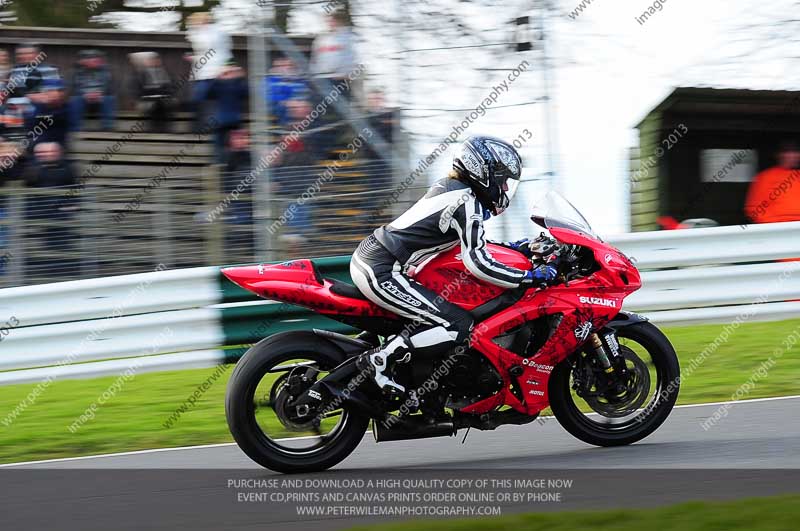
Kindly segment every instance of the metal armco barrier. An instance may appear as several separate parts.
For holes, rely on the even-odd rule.
[[[143,372],[209,367],[238,359],[250,344],[275,333],[290,330],[316,328],[347,332],[346,326],[296,306],[260,299],[227,281],[216,267],[201,267],[6,289],[0,290],[0,322],[11,316],[17,324],[0,340],[0,385],[41,381],[46,378],[86,378],[119,374],[130,368]],[[779,224],[626,234],[610,241],[634,259],[643,273],[643,288],[627,299],[625,308],[642,313],[661,325],[680,325],[747,320],[779,320],[800,316],[800,261],[776,261],[800,257],[800,222]],[[349,281],[349,256],[315,259],[324,276]]]

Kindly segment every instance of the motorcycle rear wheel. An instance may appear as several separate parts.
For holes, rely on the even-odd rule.
[[[362,440],[371,419],[349,409],[340,407],[338,420],[326,435],[321,433],[286,438],[270,436],[265,428],[264,413],[274,413],[280,423],[270,422],[272,429],[293,431],[304,434],[314,429],[296,425],[279,418],[283,408],[279,398],[288,373],[286,367],[302,364],[324,371],[329,371],[344,361],[337,348],[314,334],[295,332],[275,335],[254,345],[237,364],[227,388],[225,406],[229,429],[240,448],[254,461],[266,468],[283,473],[305,473],[325,470],[344,460]]]
[[[643,322],[618,329],[617,335],[621,348],[629,360],[629,367],[639,371],[643,367],[648,367],[652,374],[644,375],[641,379],[647,387],[648,400],[634,411],[622,411],[618,416],[611,413],[611,406],[600,408],[596,400],[584,401],[572,390],[574,359],[567,359],[555,367],[549,380],[548,388],[551,408],[557,420],[570,434],[589,444],[606,447],[632,444],[650,435],[667,419],[677,399],[680,382],[680,371],[676,352],[666,337],[654,324]],[[594,404],[594,411],[586,413],[585,409],[591,409]]]

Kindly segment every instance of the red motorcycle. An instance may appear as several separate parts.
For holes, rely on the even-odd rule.
[[[323,277],[312,260],[304,259],[277,264],[226,268],[222,272],[233,282],[262,297],[300,305],[362,331],[356,337],[316,329],[275,334],[254,345],[236,365],[226,393],[226,413],[229,427],[241,450],[262,466],[285,473],[325,470],[346,458],[360,443],[371,419],[376,442],[456,435],[458,428],[494,429],[503,424],[528,424],[549,406],[558,422],[575,437],[597,446],[629,445],[649,435],[665,421],[677,399],[680,379],[678,359],[667,337],[644,317],[620,310],[625,297],[642,286],[639,273],[628,257],[599,238],[579,212],[565,199],[552,191],[535,208],[531,220],[549,230],[547,250],[531,259],[516,251],[497,245],[489,245],[493,258],[521,270],[546,262],[558,269],[557,281],[550,285],[506,290],[476,279],[465,268],[456,249],[439,254],[412,273],[417,281],[471,312],[476,322],[468,344],[440,357],[411,356],[411,363],[397,363],[390,369],[394,380],[413,392],[401,397],[384,393],[355,362],[360,354],[381,344],[382,339],[419,326],[372,303],[350,284]]]

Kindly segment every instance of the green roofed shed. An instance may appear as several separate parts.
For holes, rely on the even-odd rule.
[[[671,216],[679,221],[691,218],[711,218],[723,226],[746,223],[743,208],[747,189],[756,173],[775,164],[775,155],[780,142],[800,139],[800,91],[781,91],[682,87],[676,89],[644,117],[636,127],[639,132],[639,148],[632,151],[630,180],[631,226],[634,231],[656,230],[659,216]]]

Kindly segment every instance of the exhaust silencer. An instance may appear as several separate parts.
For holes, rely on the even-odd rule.
[[[373,430],[373,434],[376,442],[381,442],[451,436],[455,435],[457,431],[452,421],[440,421],[431,423],[421,416],[417,417],[411,417],[396,421],[392,424],[387,425],[386,421],[380,422],[373,420],[372,426]],[[390,419],[397,419],[397,417],[390,417]]]

